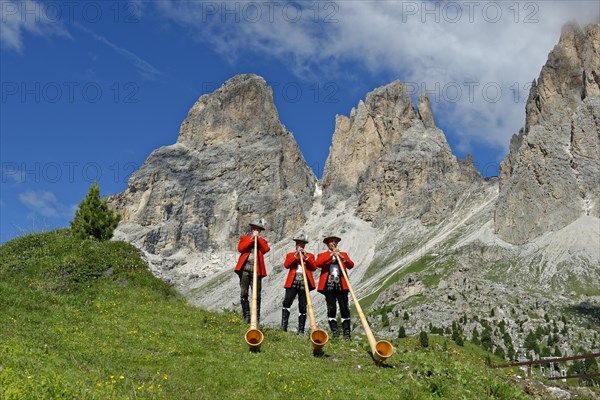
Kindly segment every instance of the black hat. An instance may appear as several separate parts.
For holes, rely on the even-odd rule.
[[[341,238],[337,236],[333,235],[329,234],[331,235],[326,235],[323,240],[323,244],[324,242],[326,245],[330,238],[331,239],[336,239],[338,243],[339,242],[341,241]]]

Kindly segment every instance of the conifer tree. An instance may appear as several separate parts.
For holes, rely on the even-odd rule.
[[[554,347],[554,351],[553,355],[556,357],[562,357],[562,354],[558,346],[556,346]]]
[[[486,350],[490,352],[493,350],[493,347],[492,332],[488,325],[483,331],[481,335],[480,342],[482,347]]]
[[[494,354],[500,358],[505,359],[506,357],[506,355],[504,349],[503,350],[502,346],[497,346],[494,351]]]
[[[404,326],[400,326],[399,329],[398,334],[398,338],[405,338],[406,336],[406,334]]]
[[[109,209],[106,199],[101,200],[99,188],[96,181],[90,187],[87,195],[79,205],[74,218],[70,226],[73,236],[82,239],[87,239],[91,237],[101,241],[108,240],[112,237],[114,230],[120,220],[120,216]]]
[[[473,329],[471,342],[476,345],[480,345],[479,333],[476,327],[473,328]]]
[[[516,358],[516,354],[513,346],[512,343],[511,344],[507,346],[507,360],[515,360]]]
[[[597,374],[599,371],[598,364],[595,358],[589,358],[584,360],[583,365],[584,369],[582,373],[592,375]],[[597,386],[600,382],[600,378],[596,377],[590,377],[582,379],[588,386]]]
[[[426,332],[425,331],[421,331],[419,337],[419,341],[422,347],[427,348],[429,344],[428,340],[428,336]]]
[[[462,336],[462,329],[458,323],[454,322],[453,321],[452,330],[452,338],[455,342],[457,345],[462,346],[464,345],[464,340]]]
[[[530,331],[527,335],[524,343],[524,347],[528,350],[534,351],[536,354],[540,354],[540,351],[538,343],[536,334],[532,331]]]
[[[464,339],[462,335],[460,334],[455,338],[453,339],[458,346],[464,346]]]
[[[387,313],[384,312],[382,315],[382,323],[383,327],[388,327],[389,325],[389,318],[387,314]]]
[[[550,347],[548,345],[541,350],[541,352],[540,356],[543,357],[551,357],[552,355],[552,351]]]

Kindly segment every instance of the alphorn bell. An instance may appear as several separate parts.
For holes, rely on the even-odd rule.
[[[374,360],[378,363],[385,361],[388,358],[392,356],[394,349],[392,344],[385,340],[376,341],[371,330],[350,283],[340,255],[337,258],[340,265],[343,276],[347,283],[350,292],[369,343]]]
[[[249,347],[250,351],[259,351],[264,337],[263,333],[257,328],[258,322],[257,311],[258,295],[257,286],[258,282],[257,263],[258,256],[257,245],[257,235],[254,238],[254,264],[253,273],[252,294],[252,298],[251,321],[249,330],[245,333],[245,340]]]
[[[310,292],[308,285],[308,281],[306,275],[306,271],[303,258],[303,254],[301,252],[300,257],[300,261],[303,271],[303,280],[307,303],[307,307],[309,315],[310,321],[310,339],[312,343],[313,347],[313,354],[318,355],[323,353],[322,349],[324,345],[328,342],[329,338],[327,332],[318,328],[314,314]]]

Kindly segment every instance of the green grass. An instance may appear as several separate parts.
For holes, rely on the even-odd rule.
[[[360,300],[361,307],[365,310],[368,310],[382,292],[392,285],[397,282],[410,273],[417,273],[425,270],[429,266],[429,262],[435,259],[437,257],[427,254],[409,265],[409,266],[396,272],[376,291]],[[375,286],[380,286],[385,278],[382,278]]]
[[[370,263],[365,272],[363,279],[368,279],[379,271],[381,267],[390,263],[407,256],[418,246],[418,243],[410,243],[402,245],[396,246],[393,252],[389,255],[385,257],[377,257]]]
[[[587,277],[579,278],[573,274],[569,273],[566,278],[566,280],[562,282],[552,282],[554,286],[562,285],[564,292],[570,295],[570,294],[574,293],[578,296],[600,296],[600,289],[595,282],[597,282],[599,278],[591,277]],[[593,270],[590,266],[587,270]],[[600,277],[600,273],[595,274]],[[559,280],[555,278],[555,281]]]
[[[237,312],[215,313],[192,307],[168,285],[153,277],[133,247],[121,242],[77,241],[66,230],[22,237],[0,246],[0,396],[3,400],[20,399],[275,399],[347,399],[351,398],[380,399],[524,399],[528,397],[505,376],[506,372],[488,369],[481,354],[434,339],[428,349],[421,348],[414,337],[393,341],[396,351],[383,368],[376,366],[370,357],[365,338],[349,344],[335,339],[326,345],[324,357],[313,357],[308,338],[263,327],[265,338],[259,353],[251,353],[243,340],[246,329]]]

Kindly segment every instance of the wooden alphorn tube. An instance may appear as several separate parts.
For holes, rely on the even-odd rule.
[[[393,345],[389,342],[385,340],[376,341],[370,328],[369,325],[351,285],[340,255],[337,258],[341,267],[340,269],[346,281],[364,330],[368,340],[374,360],[379,363],[384,361],[388,358],[391,357],[394,351]]]
[[[252,295],[251,321],[249,330],[245,333],[245,340],[251,351],[259,351],[264,337],[263,333],[257,328],[258,322],[257,312],[258,294],[257,288],[258,280],[258,271],[257,273],[258,263],[257,238],[255,235],[254,240],[254,265],[253,272]]]
[[[303,259],[303,254],[300,254],[300,261],[303,271],[303,280],[306,297],[307,305],[308,312],[310,321],[310,339],[312,343],[313,347],[313,354],[322,354],[322,349],[329,339],[327,332],[318,328],[314,314],[314,311],[312,305],[312,301],[308,284],[308,280],[306,276],[306,270]]]

